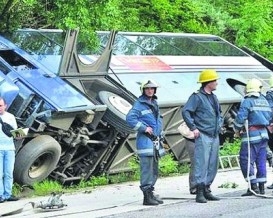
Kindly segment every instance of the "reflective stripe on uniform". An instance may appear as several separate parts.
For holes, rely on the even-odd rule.
[[[137,122],[136,126],[132,129],[137,130],[138,130],[142,124],[141,122]]]
[[[141,149],[137,150],[137,153],[140,154],[145,154],[149,153],[153,154],[153,148],[148,148],[146,149]]]
[[[250,111],[266,111],[271,112],[271,108],[267,107],[269,106],[261,107],[257,107],[253,106],[255,107],[250,107]]]
[[[152,113],[153,112],[149,109],[147,110],[142,110],[141,113],[143,115]]]
[[[263,139],[264,137],[263,138],[260,134],[259,136],[252,136],[248,138],[249,137],[244,137],[242,138],[242,142],[248,142],[249,139],[250,142],[254,141],[258,141]]]
[[[256,176],[254,175],[250,176],[249,177],[250,182],[251,180],[255,180],[256,178]],[[246,178],[245,179],[248,183],[248,178]]]

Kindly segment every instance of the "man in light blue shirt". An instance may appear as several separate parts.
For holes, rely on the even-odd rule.
[[[19,199],[12,195],[13,175],[14,166],[15,160],[15,147],[14,143],[13,138],[8,136],[3,132],[2,128],[2,124],[0,124],[1,125],[0,132],[0,203],[2,203],[6,201],[15,201]],[[17,129],[17,124],[14,115],[6,111],[7,106],[4,99],[0,97],[0,118],[3,122],[7,123],[13,127],[15,129]]]

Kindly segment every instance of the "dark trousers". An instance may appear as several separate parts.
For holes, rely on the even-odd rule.
[[[266,150],[267,144],[267,140],[262,140],[261,142],[257,143],[250,143],[250,165],[249,178],[252,184],[253,183],[266,182],[266,156],[267,152]],[[242,173],[245,179],[247,180],[248,174],[247,176],[248,164],[248,143],[244,141],[241,145],[240,154],[240,165]],[[256,175],[255,172],[255,164],[257,169]]]
[[[211,185],[217,173],[218,168],[219,148],[219,138],[218,136],[214,137],[211,137],[206,135],[200,132],[200,136],[196,139],[195,140],[194,161],[194,172],[195,180],[197,184],[204,184],[207,186]]]
[[[158,177],[158,161],[155,161],[154,157],[153,156],[149,156],[147,157],[139,157],[140,161],[140,188],[142,191],[146,191],[150,189],[153,190]]]

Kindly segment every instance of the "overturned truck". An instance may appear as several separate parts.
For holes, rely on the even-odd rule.
[[[179,162],[189,161],[185,146],[185,142],[176,129],[182,121],[180,110],[192,92],[196,91],[199,87],[197,83],[199,72],[206,68],[213,68],[219,73],[220,79],[216,93],[221,104],[224,118],[224,132],[220,135],[222,143],[233,136],[232,122],[236,113],[244,91],[244,86],[247,80],[254,77],[262,81],[266,92],[269,78],[272,73],[272,63],[259,55],[247,49],[241,50],[218,36],[198,34],[115,32],[97,32],[101,47],[96,52],[87,50],[77,39],[78,31],[72,30],[65,32],[58,30],[38,30],[27,29],[17,31],[7,37],[0,37],[0,94],[6,99],[8,106],[8,111],[14,114],[20,127],[28,127],[30,130],[27,137],[16,141],[16,156],[14,178],[17,183],[30,185],[49,177],[64,183],[78,182],[103,173],[115,173],[129,170],[128,162],[135,153],[135,132],[125,123],[125,118],[134,101],[140,94],[139,87],[144,78],[152,79],[158,82],[160,86],[158,90],[159,104],[164,121],[165,142],[169,145],[169,150]]]

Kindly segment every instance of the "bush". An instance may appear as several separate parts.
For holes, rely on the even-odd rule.
[[[85,181],[82,180],[77,186],[77,188],[81,188],[92,187],[106,185],[108,184],[108,179],[104,176],[96,176],[98,177],[92,176],[89,180]]]
[[[236,139],[232,142],[227,142],[229,141],[224,142],[222,146],[220,148],[220,153],[219,151],[220,156],[221,156],[238,155],[240,150],[241,144],[241,139]]]
[[[174,160],[173,154],[167,154],[160,159],[159,164],[159,172],[160,176],[169,176],[171,174],[178,173],[178,162]]]
[[[191,172],[190,171],[190,163],[182,163],[184,164],[179,164],[178,167],[179,174],[183,174]]]
[[[38,183],[34,183],[34,185],[33,186],[35,195],[42,196],[44,196],[50,194],[54,192],[59,193],[63,192],[63,188],[61,184],[55,181],[49,180],[45,180],[43,181]]]

